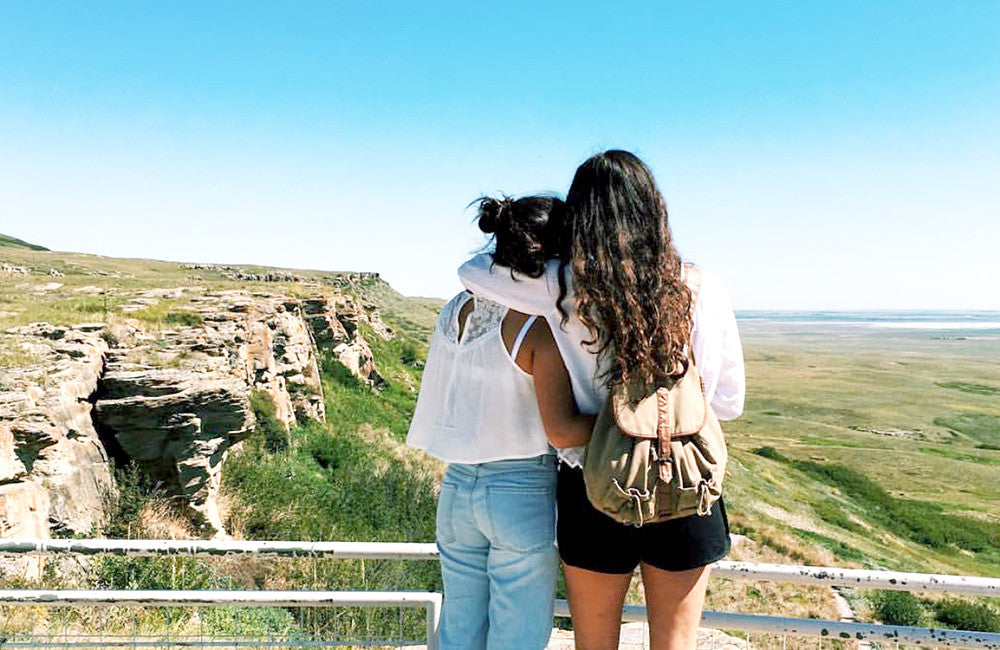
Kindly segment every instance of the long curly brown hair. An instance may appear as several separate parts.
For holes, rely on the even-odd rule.
[[[688,347],[692,326],[691,310],[692,294],[682,279],[682,261],[672,241],[666,205],[649,169],[638,157],[626,151],[610,150],[587,159],[577,170],[567,196],[571,242],[569,259],[562,264],[572,264],[574,288],[579,316],[594,336],[588,343],[602,357],[603,379],[608,386],[621,381],[644,392],[687,372]]]

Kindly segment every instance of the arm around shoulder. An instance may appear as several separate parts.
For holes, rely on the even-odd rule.
[[[596,416],[581,414],[573,396],[570,378],[548,324],[540,318],[535,323],[529,335],[529,343],[532,348],[532,372],[542,424],[551,445],[556,448],[583,446],[589,442]]]
[[[538,315],[546,315],[556,310],[556,302],[559,296],[559,285],[558,281],[559,263],[555,259],[549,262],[543,275],[535,278],[511,272],[509,268],[493,264],[492,256],[485,253],[475,256],[463,264],[458,270],[459,279],[469,292],[527,314]]]

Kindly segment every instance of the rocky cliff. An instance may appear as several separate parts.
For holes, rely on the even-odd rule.
[[[42,321],[7,329],[3,337],[4,350],[17,361],[0,368],[0,536],[46,537],[52,534],[91,534],[101,528],[109,495],[114,494],[113,464],[137,463],[171,492],[181,496],[213,532],[224,530],[216,501],[224,458],[256,425],[250,397],[257,390],[273,402],[275,415],[285,427],[310,419],[325,420],[325,403],[318,365],[323,354],[342,364],[361,381],[377,388],[381,381],[362,329],[391,338],[374,305],[362,303],[332,284],[312,282],[292,292],[253,290],[211,290],[197,285],[137,291],[100,289],[102,296],[113,296],[114,316],[99,324],[54,325]]]

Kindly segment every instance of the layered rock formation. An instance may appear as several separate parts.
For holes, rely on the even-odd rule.
[[[105,498],[113,489],[112,473],[107,454],[93,425],[90,400],[97,390],[108,346],[95,332],[100,326],[84,326],[75,329],[39,323],[11,330],[8,344],[18,347],[31,361],[23,366],[0,373],[0,537],[48,537],[51,532],[88,533],[102,522]],[[23,560],[19,571],[33,577],[39,568],[36,560]]]
[[[149,291],[129,297],[120,310],[140,316],[167,301],[178,301],[157,326],[129,317],[106,324],[60,327],[38,323],[8,331],[3,342],[33,361],[18,368],[0,370],[0,536],[47,536],[51,530],[87,534],[100,527],[107,497],[114,492],[110,458],[120,463],[137,462],[166,487],[185,499],[211,529],[220,533],[224,527],[216,501],[223,462],[228,452],[252,431],[255,423],[250,398],[253,391],[264,392],[274,404],[276,416],[286,427],[310,419],[325,420],[325,407],[318,361],[320,350],[328,351],[364,383],[379,384],[372,353],[357,324],[363,321],[386,336],[377,317],[341,293],[329,293],[305,300],[279,294],[242,291],[209,292],[200,287]]]

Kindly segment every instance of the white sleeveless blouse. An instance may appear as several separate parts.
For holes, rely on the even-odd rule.
[[[446,304],[441,313],[431,341],[414,415],[407,435],[407,445],[425,450],[438,459],[451,463],[474,464],[500,460],[526,458],[551,453],[541,422],[532,377],[517,366],[502,339],[501,326],[509,308],[476,296],[460,339],[458,316],[462,307],[473,295],[463,291]]]

